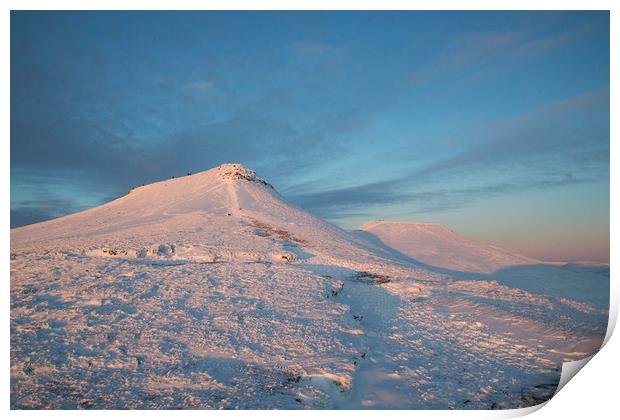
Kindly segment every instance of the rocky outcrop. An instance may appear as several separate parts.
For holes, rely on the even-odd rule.
[[[227,179],[238,180],[240,179],[258,183],[269,187],[273,189],[272,185],[262,178],[258,177],[254,171],[245,167],[240,164],[232,163],[234,164],[223,164],[218,167],[219,175],[222,179]]]

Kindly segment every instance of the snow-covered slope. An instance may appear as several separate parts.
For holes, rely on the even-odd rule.
[[[606,311],[568,300],[560,301],[489,281],[462,281],[402,259],[393,250],[351,234],[287,203],[269,183],[241,165],[227,164],[202,173],[147,185],[101,207],[11,231],[11,407],[18,408],[481,408],[526,406],[548,398],[558,380],[560,362],[588,355],[597,349],[604,335]]]
[[[372,221],[364,224],[361,229],[374,235],[386,245],[418,261],[431,266],[464,272],[483,273],[490,273],[500,268],[518,265],[541,263],[540,261],[511,253],[499,248],[474,241],[460,235],[444,225],[419,222],[381,221]]]
[[[578,262],[566,264],[548,263],[515,254],[496,247],[484,244],[465,238],[444,225],[419,222],[381,221],[372,221],[364,224],[357,235],[380,246],[386,247],[404,256],[432,267],[448,270],[454,276],[462,278],[473,278],[494,280],[504,285],[559,299],[568,299],[600,308],[607,308],[609,304],[609,265],[587,262]]]
[[[385,262],[368,243],[345,231],[285,202],[268,182],[258,177],[253,171],[236,164],[227,164],[194,175],[159,182],[134,189],[125,196],[99,207],[49,221],[11,230],[12,244],[16,246],[27,244],[36,247],[38,243],[61,242],[67,247],[78,245],[76,251],[86,250],[87,255],[104,254],[109,251],[131,258],[149,256],[166,257],[173,260],[194,261],[217,261],[243,259],[262,261],[287,258],[296,259],[300,244],[325,258],[340,264],[369,268],[374,265],[382,266]],[[160,246],[174,246],[174,250],[159,250]]]

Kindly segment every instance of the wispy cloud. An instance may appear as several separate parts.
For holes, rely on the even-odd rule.
[[[405,172],[402,176],[376,182],[322,191],[313,191],[290,195],[292,200],[317,214],[337,220],[355,209],[388,208],[394,205],[402,205],[410,213],[453,210],[467,205],[477,200],[530,190],[552,189],[568,185],[601,182],[609,179],[609,89],[605,88],[548,104],[541,109],[483,127],[476,132],[486,139],[451,157],[434,161],[421,169]]]
[[[492,32],[473,32],[463,33],[456,36],[444,47],[411,73],[410,82],[414,85],[424,84],[441,77],[445,77],[450,74],[458,74],[463,76],[463,72],[471,70],[475,66],[492,64],[493,59],[516,45],[527,37],[527,33],[519,31],[505,32]]]
[[[406,214],[438,212],[458,209],[479,200],[527,191],[551,189],[569,185],[585,184],[604,181],[608,178],[601,174],[577,177],[569,174],[551,176],[546,179],[539,179],[532,177],[506,182],[493,182],[456,188],[437,188],[431,183],[416,186],[413,190],[409,189],[410,178],[397,178],[377,183],[373,183],[338,189],[288,196],[287,198],[320,216],[336,220],[348,217],[373,213],[378,208],[387,209],[396,205],[402,205]]]
[[[316,42],[304,42],[296,45],[295,49],[299,54],[304,55],[323,55],[331,55],[338,56],[342,55],[343,51],[341,48],[329,44]]]
[[[561,31],[546,32],[544,26],[536,29],[513,31],[486,31],[461,33],[457,35],[441,49],[411,73],[410,80],[412,85],[419,86],[441,78],[448,78],[452,76],[471,81],[476,80],[480,81],[504,71],[508,68],[518,68],[528,61],[537,58],[575,42],[599,29],[596,22],[582,22]]]
[[[214,86],[214,82],[212,81],[197,81],[189,84],[188,86],[192,89],[200,91],[205,91],[209,90]]]
[[[443,171],[454,171],[463,170],[473,166],[494,166],[540,159],[546,156],[556,160],[561,160],[564,166],[568,162],[574,165],[584,163],[583,156],[598,157],[602,155],[587,152],[609,150],[609,87],[551,103],[541,109],[487,126],[479,135],[489,139],[449,158],[432,163],[418,173],[437,173]]]
[[[11,228],[39,222],[51,219],[63,215],[69,209],[74,209],[75,207],[71,199],[63,198],[61,199],[31,200],[22,203],[17,207],[11,208],[10,217],[10,222]]]
[[[515,57],[523,59],[533,59],[549,53],[555,49],[565,46],[573,42],[577,41],[599,29],[599,24],[592,22],[583,22],[558,33],[544,34],[536,33],[520,44],[513,52]]]

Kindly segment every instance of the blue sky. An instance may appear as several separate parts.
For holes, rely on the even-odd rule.
[[[349,230],[370,219],[419,220],[444,223],[469,236],[531,256],[551,260],[584,259],[609,260],[609,14],[605,12],[11,12],[11,225],[17,226],[67,214],[109,201],[137,185],[204,170],[225,162],[240,162],[269,179],[284,197]]]

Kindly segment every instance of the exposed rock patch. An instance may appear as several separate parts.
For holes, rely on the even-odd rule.
[[[262,178],[258,177],[254,171],[250,169],[246,168],[240,164],[223,164],[218,167],[219,175],[222,179],[228,179],[237,180],[241,179],[257,183],[273,188],[272,185]]]

